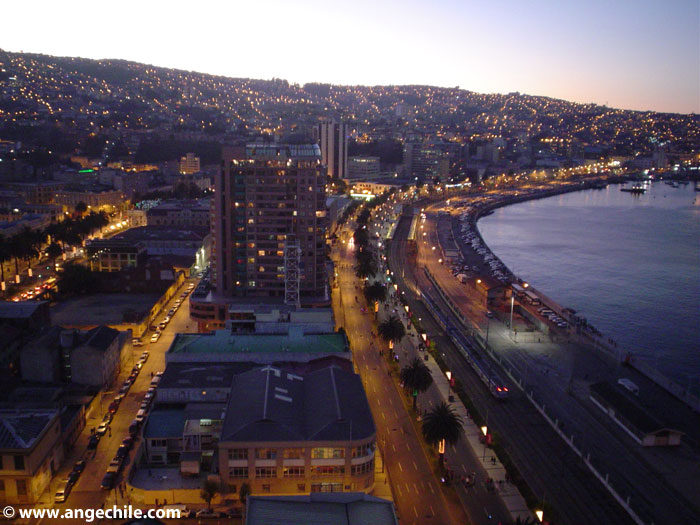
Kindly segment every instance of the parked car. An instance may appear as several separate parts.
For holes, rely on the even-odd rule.
[[[119,457],[114,457],[111,461],[108,467],[107,472],[113,472],[116,474],[121,469],[123,461],[123,458]]]
[[[55,495],[54,500],[56,503],[60,503],[65,502],[72,488],[72,484],[69,479],[65,479],[60,482]]]
[[[108,409],[109,413],[113,414],[117,412],[120,403],[117,401],[112,401],[109,406]]]
[[[128,454],[129,449],[126,445],[122,444],[123,445],[120,445],[117,451],[116,456],[117,457],[123,458],[127,456]]]
[[[97,428],[96,431],[96,435],[100,437],[106,433],[109,426],[109,424],[103,421]]]
[[[145,400],[143,401],[142,401],[139,408],[142,410],[148,410],[148,409],[150,406],[150,402],[149,400]]]
[[[156,343],[158,340],[160,336],[160,333],[158,332],[154,334],[153,334],[150,340],[151,343]]]
[[[227,517],[220,512],[208,509],[202,509],[197,511],[195,517],[199,519],[214,518]]]
[[[140,357],[140,361],[146,362],[147,361],[150,354],[148,351],[144,351],[141,355]]]
[[[71,471],[68,475],[68,479],[71,485],[75,485],[76,484],[80,476],[80,472],[75,471]]]
[[[73,471],[76,472],[80,473],[84,470],[86,465],[86,461],[84,460],[79,460],[74,464]]]
[[[95,450],[98,446],[100,440],[100,436],[96,434],[93,434],[89,439],[87,447],[88,450]]]
[[[107,472],[104,476],[101,483],[101,488],[104,490],[110,490],[113,486],[116,479],[117,473],[115,472]]]
[[[143,346],[143,342],[139,339],[137,338],[133,338],[132,341],[132,346],[137,347]]]
[[[133,420],[129,427],[128,432],[129,430],[129,435],[133,438],[138,433],[140,426],[141,422],[137,420]]]
[[[102,421],[103,423],[107,423],[108,425],[112,422],[113,418],[113,414],[109,412],[107,412],[104,416]]]
[[[132,437],[125,437],[122,442],[122,446],[128,447],[127,448],[129,451],[133,445],[134,440],[133,439]]]

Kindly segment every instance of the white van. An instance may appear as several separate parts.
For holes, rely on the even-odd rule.
[[[639,388],[634,382],[629,379],[625,378],[621,378],[619,379],[618,380],[618,384],[622,386],[634,394],[637,395],[639,394]]]
[[[143,409],[139,409],[139,410],[136,415],[135,420],[135,421],[142,422],[145,418],[146,416],[147,410]]]

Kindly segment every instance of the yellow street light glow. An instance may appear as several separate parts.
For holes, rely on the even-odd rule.
[[[484,436],[488,435],[487,434],[487,426],[483,426],[482,425],[481,430]]]

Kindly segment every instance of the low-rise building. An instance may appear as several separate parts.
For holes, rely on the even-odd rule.
[[[319,523],[327,525],[398,525],[398,519],[392,502],[363,493],[331,493],[327,494],[317,493],[302,496],[248,496],[246,503],[246,525],[308,525],[310,516]]]
[[[35,504],[47,488],[53,475],[59,468],[64,458],[59,411],[54,409],[33,409],[24,407],[20,410],[0,409],[0,504]]]
[[[370,181],[378,178],[381,176],[380,163],[379,157],[369,156],[355,156],[348,159],[348,175],[346,180],[350,182],[355,181]]]
[[[149,226],[165,226],[182,228],[209,229],[210,225],[210,203],[209,199],[197,199],[199,200],[165,201],[147,210],[147,222]]]
[[[71,376],[72,381],[81,384],[100,386],[109,385],[116,377],[119,371],[124,343],[124,338],[120,336],[119,331],[105,326],[100,326],[87,332],[85,340],[72,351],[70,356]]]
[[[219,475],[228,492],[236,493],[241,484],[248,482],[254,494],[307,494],[311,492],[370,492],[374,484],[374,456],[376,431],[360,377],[340,367],[330,366],[308,373],[290,372],[283,368],[269,365],[236,375],[223,424],[219,444]]]
[[[128,267],[133,267],[144,263],[147,256],[147,252],[145,247],[142,243],[129,240],[113,239],[96,239],[87,244],[86,249],[89,260],[90,267],[93,271],[108,272],[116,272]]]

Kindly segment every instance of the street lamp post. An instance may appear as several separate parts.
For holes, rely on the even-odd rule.
[[[513,317],[514,301],[514,297],[515,296],[511,295],[511,299],[510,318],[510,327],[512,333],[513,331]]]
[[[486,440],[488,431],[487,426],[483,426],[482,425],[481,430],[484,436],[484,446],[483,461],[485,461],[486,452],[487,444]]]

